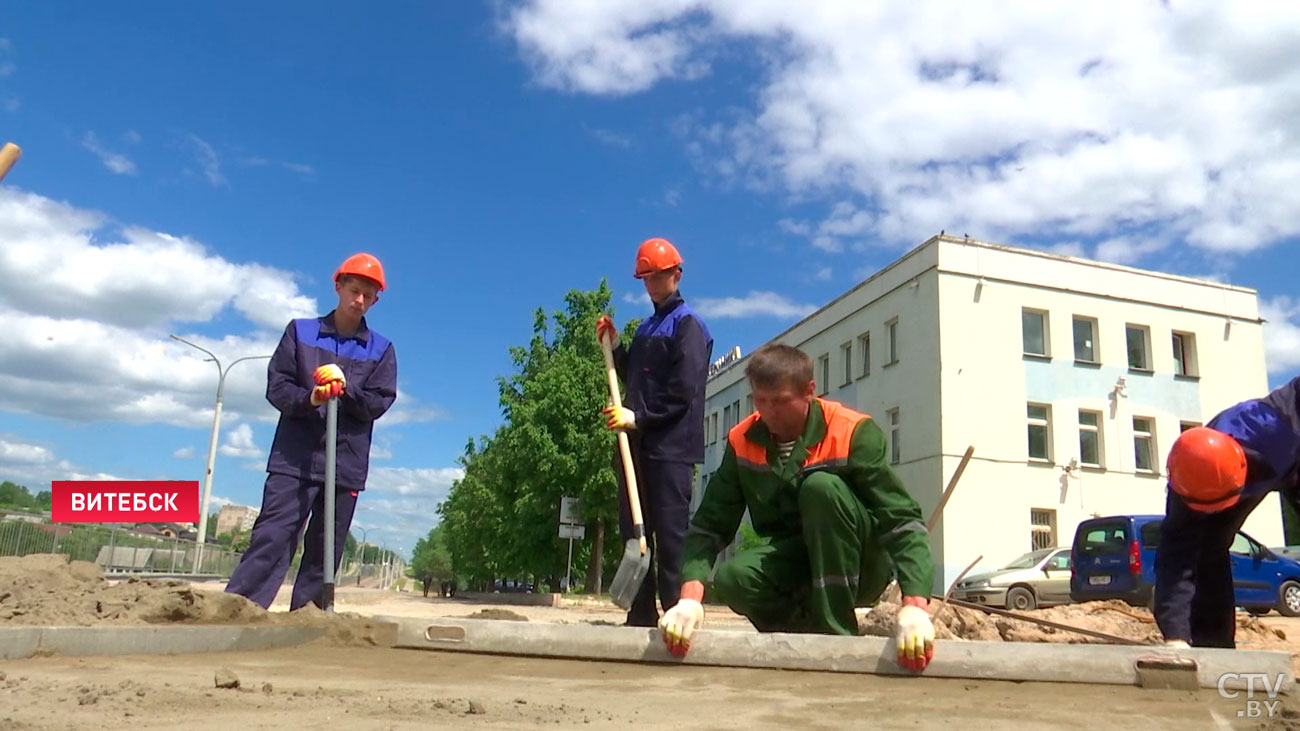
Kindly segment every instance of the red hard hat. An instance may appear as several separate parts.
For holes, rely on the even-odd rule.
[[[683,261],[677,249],[668,241],[662,238],[652,238],[643,242],[638,249],[634,276],[639,279],[651,274],[681,265]]]
[[[382,266],[377,258],[367,253],[358,253],[347,258],[340,266],[333,277],[336,282],[342,275],[354,275],[364,277],[374,281],[379,285],[379,290],[383,291],[385,287],[385,280]]]
[[[1167,463],[1170,487],[1182,497],[1189,507],[1200,512],[1211,513],[1229,508],[1237,502],[1245,482],[1247,470],[1246,457],[1241,445],[1231,436],[1207,427],[1193,427],[1182,433],[1171,447]]]

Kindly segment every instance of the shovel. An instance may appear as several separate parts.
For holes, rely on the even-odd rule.
[[[619,430],[617,434],[635,537],[626,541],[624,553],[618,569],[610,587],[611,596],[616,605],[624,609],[629,609],[649,569],[650,564],[635,472],[631,456],[629,441],[625,431]],[[603,338],[599,338],[605,362],[612,406],[622,404],[610,344]]]
[[[323,531],[324,537],[324,552],[323,559],[324,573],[319,606],[326,612],[333,612],[335,581],[334,571],[335,535],[335,499],[338,398],[331,398],[327,401],[326,420],[325,467]]]

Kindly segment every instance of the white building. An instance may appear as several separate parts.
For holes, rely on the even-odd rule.
[[[941,589],[979,555],[981,568],[994,568],[1035,547],[1070,544],[1078,522],[1098,515],[1164,513],[1166,452],[1182,428],[1205,422],[1226,406],[1268,392],[1261,324],[1254,290],[1092,261],[938,235],[772,339],[798,347],[814,359],[818,394],[872,415],[889,437],[891,462],[928,516],[969,445],[975,451],[931,537]],[[746,358],[733,358],[716,369],[706,388],[706,456],[693,497],[697,506],[708,477],[720,464],[728,429],[754,410],[743,374]],[[1283,543],[1280,499],[1269,497],[1248,520],[1243,529],[1268,546]]]
[[[237,533],[244,533],[250,531],[260,511],[254,508],[237,505],[223,505],[218,514],[214,536]]]

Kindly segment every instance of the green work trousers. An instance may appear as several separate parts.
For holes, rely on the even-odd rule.
[[[843,479],[829,472],[816,472],[804,478],[799,488],[799,507],[802,524],[801,534],[777,538],[764,545],[742,551],[732,559],[719,565],[714,580],[714,592],[734,611],[748,618],[758,631],[857,635],[857,623],[853,607],[875,604],[892,577],[893,565],[887,553],[875,543],[872,517]]]

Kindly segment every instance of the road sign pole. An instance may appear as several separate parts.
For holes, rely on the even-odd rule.
[[[572,563],[573,541],[573,537],[570,535],[569,542],[568,560],[566,566],[566,586],[565,590],[567,593],[571,593],[571,573]]]

